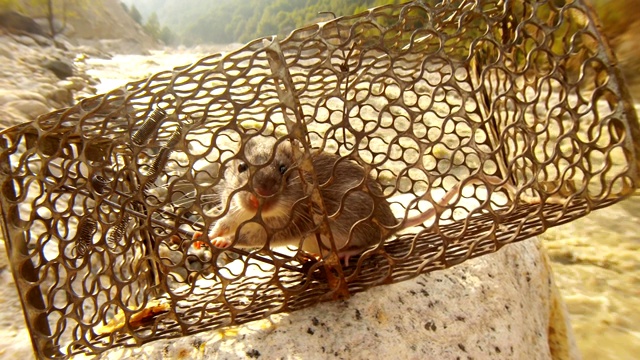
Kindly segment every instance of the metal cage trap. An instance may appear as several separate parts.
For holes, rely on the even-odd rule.
[[[42,358],[66,358],[76,353],[97,354],[116,346],[128,346],[238,324],[345,296],[378,285],[400,281],[492,252],[625,198],[638,185],[638,121],[611,52],[598,31],[593,13],[583,1],[434,0],[379,7],[358,15],[341,17],[293,31],[282,41],[275,37],[256,40],[231,53],[210,55],[189,66],[163,72],[2,132],[1,207],[6,246],[35,349]]]

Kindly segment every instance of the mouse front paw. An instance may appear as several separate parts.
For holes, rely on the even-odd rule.
[[[230,227],[227,223],[225,218],[223,218],[215,224],[209,233],[209,238],[211,239],[225,236],[229,233],[231,228]]]
[[[199,250],[204,247],[204,248],[208,247],[206,243],[204,241],[198,240],[201,236],[202,238],[203,233],[199,231],[195,231],[193,235],[192,240],[191,247],[195,247],[194,248]]]
[[[219,248],[227,248],[231,246],[232,242],[232,240],[228,238],[224,237],[217,237],[212,239],[211,240],[211,244],[216,247]]]

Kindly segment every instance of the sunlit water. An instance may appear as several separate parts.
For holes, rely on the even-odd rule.
[[[551,257],[557,283],[567,304],[578,343],[585,359],[640,359],[640,196],[635,196],[618,204],[594,212],[583,218],[562,226],[548,230],[542,237]]]
[[[594,212],[586,217],[565,225],[548,230],[542,237],[552,259],[555,276],[570,313],[575,334],[584,359],[640,359],[640,197],[636,196],[613,206]],[[100,94],[121,86],[128,82],[143,79],[155,73],[192,63],[205,56],[226,49],[221,47],[208,50],[154,51],[150,56],[130,55],[117,55],[110,59],[87,58],[88,73],[102,81],[97,88]]]
[[[210,55],[230,49],[232,45],[224,45],[222,46],[213,46],[206,48],[171,50],[152,50],[149,55],[115,55],[110,59],[90,57],[86,60],[87,72],[90,75],[100,80],[100,84],[96,87],[99,93],[101,94],[117,88],[129,82],[144,79],[156,73],[163,71],[170,70],[176,67],[191,64],[204,57]]]

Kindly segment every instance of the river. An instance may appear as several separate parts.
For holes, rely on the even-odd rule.
[[[88,58],[86,62],[88,74],[100,80],[100,84],[96,88],[99,94],[105,93],[129,82],[146,78],[158,72],[168,70],[179,66],[191,64],[206,55],[203,51],[195,51],[191,52],[187,50],[173,51],[151,50],[149,55],[125,55],[117,54],[109,59],[96,57]]]
[[[565,225],[550,229],[541,236],[550,256],[556,280],[570,313],[576,339],[585,359],[637,359],[640,352],[640,275],[640,197],[636,196]],[[184,50],[177,51],[155,51],[149,56],[131,55],[116,55],[111,59],[87,58],[88,73],[102,81],[97,92],[104,93],[130,81],[142,79],[160,71],[191,63],[204,56],[204,52]]]

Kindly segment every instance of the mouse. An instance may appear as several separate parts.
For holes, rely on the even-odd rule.
[[[295,140],[285,139],[278,141],[274,136],[256,135],[244,143],[243,154],[229,160],[214,193],[218,194],[217,207],[208,214],[215,221],[208,231],[208,239],[213,246],[221,248],[261,249],[268,244],[272,247],[293,247],[314,255],[325,254],[331,247],[330,240],[324,236],[318,241],[315,234],[318,229],[312,219],[312,211],[319,213],[320,209],[311,209],[311,203],[304,190],[303,180],[308,183],[312,181],[311,175],[306,172],[302,180],[293,147],[300,146]],[[311,159],[317,178],[321,200],[328,216],[329,227],[339,256],[348,265],[349,258],[383,242],[402,230],[419,225],[436,216],[435,208],[405,219],[396,218],[379,182],[356,161],[321,150],[311,150]],[[446,205],[459,193],[460,184],[456,184],[438,203]],[[203,234],[197,233],[194,237],[194,243],[199,238]],[[259,224],[259,218],[266,226]]]

